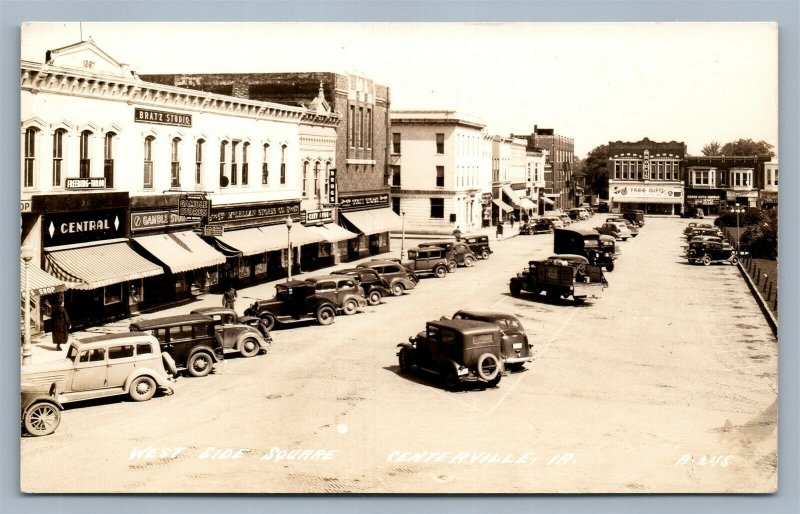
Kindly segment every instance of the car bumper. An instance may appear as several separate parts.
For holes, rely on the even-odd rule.
[[[527,362],[531,362],[534,360],[532,356],[527,356],[525,357],[509,357],[504,359],[504,364],[508,365],[509,364],[523,364]]]

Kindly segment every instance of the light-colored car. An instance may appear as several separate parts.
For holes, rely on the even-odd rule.
[[[545,216],[541,216],[540,219],[546,219],[551,221],[554,228],[564,228],[564,224],[562,219],[558,216],[554,215],[547,215]]]
[[[620,238],[624,241],[633,236],[632,232],[628,227],[624,220],[615,220],[611,221],[607,221],[606,223],[611,223],[617,226],[619,229]]]
[[[25,365],[21,369],[21,382],[51,389],[54,399],[61,404],[95,398],[128,394],[134,401],[145,401],[151,399],[159,388],[169,390],[174,380],[170,375],[175,376],[177,372],[174,361],[168,354],[162,352],[158,341],[152,335],[141,333],[104,334],[86,339],[73,339],[63,359]]]

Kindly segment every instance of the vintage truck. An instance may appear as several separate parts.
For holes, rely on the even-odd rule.
[[[585,256],[565,254],[553,256],[545,260],[529,261],[528,268],[519,273],[510,280],[510,291],[513,297],[520,297],[523,291],[539,296],[543,291],[551,302],[562,298],[572,297],[575,303],[581,303],[590,298],[599,298],[603,290],[608,284],[600,266],[590,264]]]
[[[614,261],[617,257],[613,238],[603,236],[595,230],[589,229],[556,229],[554,233],[554,253],[559,254],[572,254],[581,255],[587,258],[590,264],[603,267],[610,272],[614,270]],[[606,242],[611,239],[611,246]]]

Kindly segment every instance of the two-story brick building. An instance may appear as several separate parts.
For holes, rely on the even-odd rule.
[[[700,208],[707,214],[717,214],[728,207],[737,204],[755,208],[759,203],[759,196],[770,177],[766,177],[765,166],[770,158],[766,156],[687,156],[686,161],[686,208]]]

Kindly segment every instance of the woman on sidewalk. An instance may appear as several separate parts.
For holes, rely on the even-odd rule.
[[[56,344],[57,350],[61,351],[61,345],[67,343],[69,336],[69,330],[71,327],[71,322],[66,310],[63,305],[63,301],[59,300],[56,306],[52,308],[51,314],[51,318],[53,325],[53,333],[52,331],[53,342]]]

